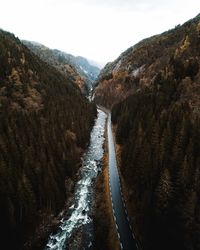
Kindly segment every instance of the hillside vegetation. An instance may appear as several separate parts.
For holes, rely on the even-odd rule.
[[[121,159],[120,170],[128,190],[128,204],[130,209],[131,221],[144,249],[149,250],[195,250],[200,249],[200,159],[200,108],[200,15],[184,24],[162,34],[144,40],[127,50],[114,62],[107,65],[101,73],[95,93],[96,102],[112,109],[112,122],[117,125],[116,134],[116,139],[121,149]]]
[[[93,87],[93,83],[96,79],[100,71],[100,69],[99,68],[95,66],[90,64],[87,59],[80,56],[75,57],[75,56],[66,53],[55,49],[50,49],[45,46],[38,43],[26,41],[22,41],[26,46],[43,60],[60,71],[61,73],[65,75],[65,77],[70,77],[70,79],[74,81],[80,88],[84,94],[89,94],[90,91]]]
[[[89,141],[90,132],[96,113],[96,109],[94,105],[89,103],[81,93],[79,88],[70,80],[71,76],[65,77],[52,67],[42,61],[26,47],[13,35],[4,31],[0,30],[0,150],[0,198],[1,244],[7,247],[5,249],[22,249],[26,240],[34,237],[39,225],[46,222],[46,218],[50,218],[58,213],[63,208],[64,204],[68,197],[68,183],[73,182],[76,173],[80,165],[80,157],[83,150]]]
[[[151,88],[156,84],[162,84],[162,80],[166,78],[180,83],[182,89],[181,96],[183,99],[193,95],[193,99],[198,98],[198,93],[196,94],[197,83],[200,78],[199,67],[199,55],[200,23],[200,14],[197,17],[176,28],[155,36],[145,39],[139,43],[130,48],[119,56],[114,62],[107,64],[100,74],[96,84],[95,97],[96,102],[110,108],[116,103],[120,102],[130,95],[143,88],[147,87]]]

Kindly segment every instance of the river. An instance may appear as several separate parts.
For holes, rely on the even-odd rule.
[[[93,233],[93,220],[91,215],[92,213],[93,187],[94,181],[98,174],[98,171],[100,171],[100,162],[103,156],[104,151],[103,151],[105,124],[107,115],[102,111],[98,109],[98,115],[94,126],[91,132],[90,139],[90,144],[86,152],[83,156],[82,161],[82,166],[80,172],[81,179],[76,183],[75,189],[75,193],[73,199],[73,203],[70,208],[66,216],[61,221],[60,225],[54,234],[51,234],[46,245],[45,250],[66,250],[67,244],[70,240],[74,231],[83,226],[84,236],[84,249],[92,249]]]

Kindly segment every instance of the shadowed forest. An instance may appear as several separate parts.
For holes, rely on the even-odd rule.
[[[0,30],[0,80],[1,84],[0,95],[0,186],[0,216],[2,232],[1,238],[7,246],[7,249],[21,248],[25,241],[33,234],[35,235],[41,223],[44,223],[44,231],[47,226],[50,218],[57,214],[63,207],[68,196],[66,179],[74,180],[76,173],[80,166],[80,156],[88,142],[90,133],[96,113],[96,109],[94,105],[89,103],[81,93],[79,88],[72,82],[33,54],[16,38],[11,34]]]

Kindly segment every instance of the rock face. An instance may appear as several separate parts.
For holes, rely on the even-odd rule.
[[[91,90],[93,87],[94,82],[97,78],[98,75],[100,71],[101,70],[97,67],[88,62],[88,60],[82,57],[78,56],[76,57],[72,55],[55,49],[53,50],[50,49],[45,46],[38,43],[26,41],[22,41],[25,45],[43,60],[51,65],[57,69],[66,76],[66,75],[70,76],[81,89],[84,94],[88,94]]]
[[[159,84],[163,78],[170,77],[174,79],[187,81],[189,86],[192,86],[189,82],[194,83],[195,80],[200,78],[199,73],[199,47],[200,25],[200,16],[197,17],[187,22],[183,26],[178,26],[174,29],[141,41],[124,52],[113,62],[107,64],[100,74],[97,81],[95,92],[95,101],[109,108],[115,104],[123,100],[128,96],[138,91],[142,88],[155,86],[156,83]],[[190,90],[193,94],[197,91],[194,89],[196,85],[192,85],[194,87]],[[190,95],[190,93],[185,93],[184,96]]]
[[[200,196],[200,145],[199,141],[200,133],[200,15],[184,24],[162,34],[144,40],[127,50],[114,62],[107,65],[101,73],[95,92],[95,101],[100,104],[112,109],[112,120],[116,127],[116,138],[121,150],[119,162],[122,176],[127,189],[128,204],[130,217],[138,239],[145,250],[172,250],[181,249],[185,250],[200,249],[200,206],[199,202]]]
[[[65,186],[68,182],[65,181],[67,177],[73,181],[76,173],[80,165],[80,154],[86,146],[89,140],[90,133],[96,113],[96,107],[87,101],[74,81],[73,76],[70,72],[66,72],[65,76],[53,67],[41,60],[24,45],[13,35],[0,29],[0,150],[0,199],[1,243],[8,249],[23,249],[24,243],[34,235],[41,223],[45,229],[45,223],[49,224],[49,220],[63,208],[65,202],[68,197],[68,190]]]

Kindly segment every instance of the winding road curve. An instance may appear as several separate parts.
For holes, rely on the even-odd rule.
[[[120,180],[117,165],[115,149],[111,125],[111,115],[109,111],[108,116],[107,128],[108,136],[109,160],[109,177],[110,193],[112,204],[113,211],[113,215],[115,220],[118,236],[120,243],[121,249],[126,250],[138,250],[138,246],[131,229],[130,226],[125,206],[122,196]]]

